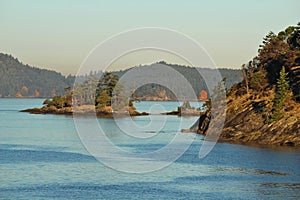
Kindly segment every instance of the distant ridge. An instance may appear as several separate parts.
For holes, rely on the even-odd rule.
[[[200,90],[204,90],[208,91],[205,81],[199,73],[204,74],[211,74],[211,75],[215,74],[215,70],[218,70],[223,78],[225,78],[225,86],[229,89],[232,85],[241,81],[242,79],[242,75],[240,69],[232,69],[220,68],[216,69],[208,68],[197,68],[193,67],[167,63],[164,61],[160,61],[159,64],[167,65],[177,71],[185,77],[189,81],[199,99]],[[155,84],[149,84],[143,86],[139,88],[135,91],[135,96],[143,100],[153,100],[157,99],[172,100],[176,100],[175,95],[170,90],[165,87]],[[176,81],[172,75],[165,74],[164,77],[167,80],[171,80],[174,87],[181,88],[179,85],[175,86],[182,83]],[[131,69],[131,68],[121,71],[113,72],[120,76],[121,76]],[[139,66],[139,68],[143,68],[147,67],[147,68],[155,66],[156,62],[152,64]]]
[[[59,95],[64,94],[64,89],[67,87],[71,87],[74,81],[74,77],[70,76],[66,77],[61,74],[57,72],[45,69],[41,69],[27,65],[22,63],[16,58],[10,55],[6,54],[0,53],[0,97],[39,97],[44,98],[51,97],[54,95]]]
[[[242,79],[242,74],[240,69],[236,69],[220,68],[216,69],[210,68],[198,68],[182,65],[166,63],[165,61],[158,61],[160,62],[150,64],[131,67],[127,69],[116,71],[112,71],[112,73],[120,77],[132,69],[137,68],[152,68],[154,69],[157,64],[162,64],[170,67],[177,71],[181,74],[189,81],[195,92],[198,98],[201,90],[207,90],[206,84],[204,80],[200,74],[211,74],[211,75],[215,74],[215,70],[218,70],[223,78],[225,78],[225,86],[228,90],[234,84],[240,82]],[[152,100],[156,101],[167,100],[177,100],[174,94],[167,88],[160,85],[154,84],[148,84],[138,88],[135,92],[134,91],[135,96],[142,100]],[[88,79],[92,77],[101,77],[102,73],[101,71],[95,71],[85,75],[79,77],[79,82],[83,82]],[[176,82],[172,76],[173,75],[165,74],[162,76],[167,80],[172,81],[172,84],[175,88],[177,83],[178,85],[181,82]],[[182,88],[179,85],[178,88]]]
[[[0,97],[31,97],[50,98],[55,95],[63,95],[65,92],[65,88],[72,87],[75,79],[75,76],[70,75],[66,77],[60,73],[53,71],[30,66],[21,62],[16,58],[7,54],[0,53]],[[199,93],[202,89],[206,89],[205,82],[194,67],[185,66],[174,64],[169,64],[163,61],[158,62],[167,65],[176,70],[189,80],[196,93]],[[149,84],[139,88],[135,91],[135,95],[144,99],[162,96],[166,99],[174,100],[174,94],[167,89],[159,85],[153,84]],[[225,85],[226,83],[226,88],[230,88],[233,84],[241,81],[242,79],[241,71],[238,69],[227,69],[223,68],[219,70],[222,76],[226,78]],[[79,77],[82,81],[82,82],[92,76],[100,77],[103,72],[95,72],[84,76]],[[121,76],[133,68],[122,70],[112,72],[120,76]],[[206,72],[207,75],[215,69],[203,68],[199,69]],[[151,67],[156,63],[149,65],[141,65],[140,68],[147,67]],[[172,80],[172,77],[166,77],[167,79]]]

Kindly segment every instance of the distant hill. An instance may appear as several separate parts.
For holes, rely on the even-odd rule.
[[[0,97],[38,97],[47,98],[52,97],[55,95],[63,95],[66,87],[72,87],[75,77],[71,76],[66,77],[59,73],[54,71],[33,67],[22,63],[16,58],[10,55],[0,53]],[[163,61],[159,62],[159,63],[167,65],[181,73],[191,84],[195,92],[198,94],[201,90],[206,89],[206,85],[203,79],[199,74],[196,68],[192,67],[173,64],[168,64]],[[174,100],[175,98],[173,93],[165,87],[154,84],[149,84],[141,87],[135,91],[135,96],[136,96],[142,99],[147,99],[146,97],[154,98],[157,97],[163,97],[160,99],[165,99]],[[236,69],[219,69],[222,76],[226,78],[225,85],[226,83],[226,88],[230,88],[233,84],[241,81],[242,79],[241,71]],[[82,82],[92,76],[101,77],[102,72],[95,72],[88,75],[79,77],[78,78],[82,79]],[[130,70],[130,69],[123,70],[112,72],[120,76],[121,76]],[[205,74],[213,73],[214,69],[202,68],[199,70],[205,72]],[[155,64],[139,66],[139,68],[152,68]],[[168,75],[164,78],[172,80],[173,77],[167,77]],[[177,84],[175,80],[173,84]]]
[[[61,74],[54,71],[47,70],[34,67],[21,63],[18,59],[6,54],[0,53],[0,97],[42,97],[44,98],[51,97],[54,95],[59,95],[64,94],[64,89],[67,87],[71,87],[74,81],[74,77],[70,76],[66,77]]]
[[[112,73],[120,77],[129,71],[134,68],[138,68],[142,70],[144,68],[153,68],[154,71],[157,64],[162,64],[170,67],[174,69],[184,76],[190,83],[198,97],[201,90],[207,90],[208,92],[206,84],[204,80],[200,74],[209,74],[214,75],[216,69],[206,68],[197,68],[188,66],[173,64],[166,63],[164,60],[159,62],[148,65],[142,65],[133,67],[128,69],[116,71],[112,71]],[[135,97],[137,97],[142,100],[177,100],[174,94],[167,88],[163,86],[155,84],[148,84],[138,88],[134,93]],[[234,69],[220,68],[216,70],[218,70],[223,78],[225,78],[225,86],[228,90],[233,84],[238,83],[242,80],[242,74],[240,69]],[[80,81],[78,82],[83,82],[88,79],[93,79],[93,77],[101,77],[102,72],[94,72],[87,75],[78,77]],[[180,86],[175,84],[182,84],[176,81],[172,75],[168,74],[161,75],[167,80],[171,80],[173,88],[181,88]]]
[[[174,64],[169,64],[161,60],[160,64],[166,65],[174,69],[184,76],[190,83],[198,97],[201,90],[207,90],[206,84],[204,80],[199,73],[204,74],[214,74],[216,69],[204,68],[198,68],[180,65]],[[143,86],[139,88],[135,91],[135,96],[145,100],[148,99],[148,100],[161,99],[176,100],[175,96],[170,90],[165,87],[155,84],[149,84]],[[225,84],[226,88],[230,89],[232,85],[241,81],[242,77],[241,70],[237,69],[232,69],[220,68],[219,71],[222,77],[226,79]],[[173,80],[172,84],[176,89],[176,80],[170,75],[164,74],[165,80]],[[126,70],[114,72],[121,77],[125,73],[132,68]],[[150,68],[155,66],[155,62],[154,64],[148,65],[139,66],[139,68]],[[179,81],[178,84],[182,84]],[[182,88],[179,85],[178,88]]]

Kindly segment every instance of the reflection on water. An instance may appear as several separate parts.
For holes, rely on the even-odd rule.
[[[217,144],[211,153],[203,159],[199,159],[198,155],[202,142],[203,137],[197,135],[195,140],[187,151],[171,165],[161,170],[144,174],[131,174],[119,172],[109,168],[100,163],[88,153],[81,143],[75,129],[73,119],[69,117],[54,115],[33,115],[17,112],[28,107],[37,107],[41,105],[43,99],[0,99],[0,198],[7,199],[131,199],[297,199],[300,195],[300,151],[296,148],[265,148],[222,143]],[[133,138],[123,133],[116,127],[111,119],[97,119],[107,129],[111,141],[120,148],[133,152],[140,153],[150,152],[159,149],[168,143],[178,131],[177,124],[181,118],[173,116],[169,116],[165,127],[158,131],[154,128],[145,129],[143,134],[155,134],[155,136],[144,139]],[[149,117],[135,117],[135,122],[141,125],[149,124]],[[163,102],[168,106],[167,110],[174,106],[174,102]],[[141,101],[139,109],[144,109],[148,106],[149,102],[144,103],[144,108]],[[120,160],[119,164],[126,164],[126,160]],[[194,137],[194,134],[186,134],[185,137]],[[187,119],[183,124],[188,124],[191,119]],[[86,119],[87,127],[90,119]],[[160,116],[155,116],[158,121]]]

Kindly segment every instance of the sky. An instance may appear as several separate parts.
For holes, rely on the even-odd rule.
[[[80,65],[93,49],[99,44],[112,36],[124,31],[144,27],[160,27],[175,30],[192,38],[204,47],[218,67],[237,68],[255,56],[264,36],[270,31],[277,33],[290,25],[296,25],[300,20],[300,0],[204,0],[117,0],[80,0],[48,0],[0,0],[0,52],[10,54],[16,57],[22,62],[30,65],[57,71],[65,75],[70,74],[76,74]],[[181,64],[182,60],[170,55],[158,52],[154,53],[145,51],[133,56],[124,57],[114,64],[114,69],[123,69],[134,65],[155,62],[161,60],[165,60],[170,63],[176,63]]]

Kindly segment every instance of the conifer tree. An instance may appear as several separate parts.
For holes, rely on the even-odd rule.
[[[271,117],[269,121],[270,123],[276,121],[280,118],[282,114],[282,110],[284,107],[286,102],[290,96],[291,94],[289,83],[288,74],[285,70],[285,67],[283,66],[280,72],[280,76],[278,80],[277,81],[277,86],[276,93],[273,100],[273,107]]]

